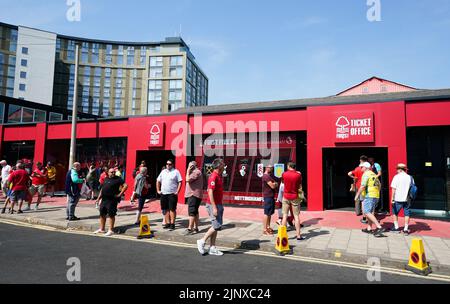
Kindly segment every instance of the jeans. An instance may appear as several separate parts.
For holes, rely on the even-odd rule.
[[[70,218],[75,216],[75,209],[79,201],[81,195],[73,196],[68,195],[68,205],[66,210],[67,216],[68,217]]]

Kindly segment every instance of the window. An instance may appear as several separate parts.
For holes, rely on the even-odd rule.
[[[3,124],[4,112],[4,107],[5,107],[4,103],[0,103],[0,124]]]
[[[19,106],[10,104],[9,106],[8,113],[8,118],[7,122],[10,123],[20,123],[21,121],[21,116],[22,108]]]
[[[127,52],[127,65],[134,65],[135,53],[135,48],[133,47],[128,47]]]
[[[141,47],[140,60],[140,64],[141,66],[145,66],[146,58],[146,47]]]
[[[98,64],[99,62],[99,48],[100,48],[99,44],[95,43],[92,44],[92,50],[91,48],[92,53],[91,62],[95,64]]]
[[[368,87],[363,87],[362,89],[362,93],[367,94],[365,93],[369,93],[369,91]]]
[[[22,59],[21,62],[21,66],[23,67],[27,67],[28,63],[29,62],[25,59]]]
[[[29,50],[28,47],[22,47],[22,54],[27,55],[28,55]]]
[[[170,77],[182,77],[183,68],[181,67],[170,67]]]
[[[63,119],[63,115],[58,113],[50,112],[49,119],[49,121],[62,121]]]
[[[45,122],[46,120],[46,113],[45,111],[39,110],[36,109],[34,112],[34,122]]]
[[[380,91],[383,92],[387,92],[387,86],[386,85],[382,85]]]
[[[151,67],[149,72],[150,76],[148,77],[153,78],[159,78],[163,77],[163,68],[161,67]]]
[[[26,91],[26,85],[24,84],[19,84],[19,90],[22,91]]]
[[[157,57],[150,57],[150,67],[162,67],[163,65],[163,57],[159,56]]]
[[[152,90],[161,90],[162,88],[162,81],[160,80],[150,80],[149,83],[149,89]]]
[[[183,56],[172,56],[170,59],[170,66],[174,67],[178,66],[182,66],[183,64]]]
[[[82,43],[81,54],[81,62],[84,63],[88,63],[89,51],[89,43],[85,42]]]
[[[22,108],[22,122],[28,123],[33,122],[34,118],[34,110],[29,108]]]
[[[112,45],[106,45],[106,50],[105,63],[108,64],[112,64],[112,52],[113,48]]]
[[[124,45],[123,47],[122,45],[118,47],[117,64],[118,65],[123,65],[123,59],[124,49]]]
[[[20,74],[20,78],[22,79],[26,79],[27,75],[27,73],[23,71],[21,71]]]
[[[170,80],[169,84],[169,88],[172,89],[182,89],[182,81],[180,80]]]

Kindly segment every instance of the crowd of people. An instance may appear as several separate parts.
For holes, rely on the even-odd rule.
[[[195,161],[189,163],[184,180],[180,172],[175,168],[173,159],[168,161],[155,181],[150,181],[147,166],[144,160],[133,172],[134,182],[131,200],[132,206],[138,200],[135,225],[139,225],[144,207],[149,198],[152,182],[156,183],[156,192],[160,197],[160,202],[163,219],[162,228],[171,231],[176,230],[177,206],[181,189],[185,181],[185,190],[184,197],[188,207],[189,223],[184,235],[194,235],[199,233],[199,209],[203,200],[204,176]],[[98,167],[91,163],[84,171],[77,161],[67,173],[65,181],[65,193],[67,197],[67,221],[80,221],[76,214],[76,207],[84,191],[88,200],[93,199],[100,215],[100,227],[94,234],[114,235],[115,221],[119,204],[128,188],[124,180],[123,166],[115,165],[110,167],[106,166]],[[307,200],[302,185],[302,174],[298,171],[295,162],[288,162],[286,171],[279,180],[273,176],[274,165],[266,165],[262,179],[262,193],[264,209],[263,234],[271,237],[275,232],[271,226],[272,218],[278,209],[278,225],[295,227],[297,241],[302,241],[306,239],[301,233],[302,224],[300,220],[301,204]],[[33,198],[37,195],[34,209],[38,210],[44,196],[48,193],[55,195],[56,169],[50,161],[46,166],[38,162],[33,170],[23,161],[19,161],[12,168],[5,160],[0,162],[2,167],[1,178],[1,187],[6,200],[1,212],[5,214],[9,205],[9,214],[15,213],[16,204],[18,214],[31,209]],[[352,190],[355,194],[355,209],[358,216],[364,215],[362,222],[368,226],[361,231],[380,237],[386,232],[378,220],[375,213],[381,197],[381,184],[382,168],[375,160],[361,155],[359,166],[348,174],[352,181]],[[224,160],[216,159],[212,165],[214,171],[208,178],[206,204],[206,209],[211,220],[211,227],[197,243],[199,252],[204,255],[206,243],[210,242],[208,253],[212,255],[224,255],[216,247],[217,233],[222,229],[224,210],[223,203],[224,191],[223,184]],[[398,216],[403,208],[406,217],[403,232],[409,234],[410,201],[410,191],[415,180],[408,174],[406,164],[398,164],[397,175],[393,178],[391,186],[393,190],[391,199],[394,213],[394,226],[391,231],[401,233]],[[109,217],[109,226],[106,232],[106,222]],[[22,209],[24,202],[27,208]]]

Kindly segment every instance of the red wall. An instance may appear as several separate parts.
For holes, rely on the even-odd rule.
[[[406,105],[407,127],[428,126],[439,126],[450,125],[450,100],[445,101],[425,102],[410,103]]]
[[[406,147],[406,137],[405,106],[404,102],[392,102],[375,104],[315,107],[308,108],[308,126],[307,139],[308,145],[307,149],[308,157],[308,209],[311,211],[319,211],[323,210],[323,147],[338,147],[335,142],[336,134],[336,118],[335,113],[344,113],[355,112],[374,111],[375,119],[375,141],[373,144],[351,145],[343,145],[346,147],[388,147],[388,154],[389,162],[388,167],[389,179],[391,179],[395,173],[395,165],[401,162],[406,162],[407,158]],[[357,158],[354,166],[358,164]]]

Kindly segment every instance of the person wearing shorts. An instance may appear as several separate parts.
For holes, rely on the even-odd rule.
[[[203,255],[206,253],[205,248],[206,243],[209,238],[210,242],[209,255],[222,256],[224,253],[217,249],[216,244],[216,239],[219,231],[222,230],[224,209],[223,204],[223,181],[222,177],[225,167],[225,165],[222,159],[216,159],[213,163],[214,170],[208,180],[208,200],[206,206],[206,208],[211,220],[211,226],[202,239],[197,241],[197,246],[199,253]]]
[[[271,218],[275,213],[275,194],[278,187],[278,183],[277,183],[272,175],[273,171],[273,165],[268,165],[265,170],[265,172],[262,178],[262,185],[264,205],[263,235],[273,236],[274,231],[271,227]]]
[[[174,164],[173,160],[168,160],[166,164],[166,168],[160,174],[157,179],[157,192],[161,197],[161,210],[167,210],[165,217],[165,222],[166,224],[162,227],[165,229],[175,230],[176,213],[178,200],[178,195],[180,191],[182,184],[183,180],[179,171],[174,168]]]
[[[302,176],[300,172],[296,171],[296,164],[292,162],[288,162],[288,171],[285,172],[282,177],[282,180],[284,184],[284,192],[282,204],[282,208],[283,218],[282,225],[286,227],[288,218],[289,212],[292,206],[292,211],[295,221],[296,232],[297,236],[297,240],[300,241],[306,239],[301,235],[300,216],[300,207],[301,201],[299,198],[299,192],[302,191]]]
[[[11,191],[11,209],[10,213],[13,214],[14,212],[14,208],[16,203],[19,205],[18,210],[19,215],[24,212],[21,210],[24,199],[26,200],[28,190],[29,174],[25,171],[25,167],[23,163],[19,163],[16,167],[16,170],[9,175],[8,181],[12,184]]]
[[[52,162],[48,162],[46,167],[47,173],[47,192],[52,194],[49,195],[52,199],[55,195],[56,177],[56,167],[53,166]]]
[[[100,217],[100,229],[95,232],[95,234],[105,233],[106,219],[108,216],[109,220],[109,229],[105,236],[112,236],[114,233],[115,218],[117,214],[117,208],[120,201],[124,193],[127,189],[127,186],[121,178],[117,176],[115,170],[112,168],[108,170],[108,177],[106,178],[97,200],[97,202],[102,201],[99,207]]]
[[[33,172],[31,176],[32,178],[32,184],[30,188],[29,187],[29,191],[31,198],[28,202],[28,206],[27,207],[24,211],[26,211],[30,210],[33,198],[36,193],[38,194],[38,198],[35,206],[35,210],[38,210],[40,204],[45,194],[45,189],[47,181],[47,171],[46,169],[41,162],[36,163],[36,168]]]
[[[404,210],[405,221],[405,225],[403,231],[404,235],[408,235],[411,233],[409,229],[409,225],[411,213],[411,203],[409,197],[410,188],[415,181],[407,172],[408,169],[406,164],[398,164],[396,170],[397,168],[397,175],[393,179],[391,184],[392,192],[392,200],[394,216],[394,227],[391,231],[395,233],[401,233],[399,225],[399,215],[402,209]]]
[[[133,191],[134,196],[138,198],[138,209],[136,215],[136,220],[135,225],[140,225],[141,215],[145,205],[145,202],[147,198],[149,189],[149,185],[147,181],[147,175],[148,169],[145,167],[140,167],[139,172],[135,177],[134,192]]]
[[[378,179],[375,173],[371,169],[371,164],[367,162],[362,164],[363,177],[362,178],[361,186],[356,194],[355,201],[358,199],[361,194],[363,194],[365,198],[363,202],[363,212],[366,217],[368,221],[368,225],[367,229],[363,229],[362,232],[372,234],[377,237],[382,237],[385,230],[381,225],[375,216],[375,210],[378,204],[380,197],[380,184]],[[372,227],[373,223],[376,226],[376,230],[372,231]]]
[[[189,217],[189,225],[185,233],[187,235],[195,234],[199,232],[199,208],[201,204],[202,200],[203,184],[203,176],[201,170],[197,168],[197,163],[194,161],[189,164],[186,174],[186,185],[185,196],[188,207]]]

